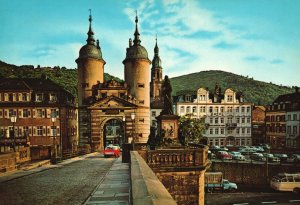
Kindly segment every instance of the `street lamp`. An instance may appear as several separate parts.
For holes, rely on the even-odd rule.
[[[54,113],[53,112],[51,119],[52,124],[53,136],[53,147],[52,162],[54,164],[56,164],[56,157],[57,153],[55,152],[57,152],[56,145],[56,129],[55,125],[54,125],[56,121],[56,117]]]
[[[14,126],[16,122],[17,118],[15,115],[12,115],[10,119],[12,124],[13,124],[13,130],[12,134],[13,142],[13,147],[14,153],[16,151],[15,144],[15,130]]]
[[[135,124],[134,122],[135,118],[135,113],[131,113],[132,127],[132,140],[133,150],[135,150],[135,138],[134,134]]]
[[[122,119],[123,120],[123,124],[124,128],[123,126],[123,133],[124,131],[123,135],[124,135],[123,139],[123,143],[126,143],[126,118],[124,115]]]

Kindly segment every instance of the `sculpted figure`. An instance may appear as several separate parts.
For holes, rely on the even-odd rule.
[[[172,94],[172,88],[170,82],[170,81],[167,75],[166,75],[163,82],[162,89],[162,94],[164,102],[164,106],[161,114],[166,115],[173,115],[173,108],[172,97],[171,92]]]

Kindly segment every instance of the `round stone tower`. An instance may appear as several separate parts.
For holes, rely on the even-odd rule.
[[[97,39],[97,43],[95,43],[94,34],[92,30],[92,17],[90,13],[89,20],[89,28],[88,33],[87,44],[82,47],[79,52],[79,56],[76,61],[78,70],[77,69],[78,79],[78,85],[77,83],[78,91],[78,105],[80,106],[85,105],[86,99],[92,96],[92,86],[99,82],[103,83],[104,77],[104,68],[105,62],[102,57],[101,49],[99,45],[99,41]]]
[[[123,62],[124,66],[124,71],[125,81],[130,87],[129,93],[132,100],[137,106],[135,116],[134,137],[135,142],[142,143],[146,143],[148,139],[150,132],[150,66],[151,62],[148,58],[148,54],[146,49],[141,45],[140,35],[138,29],[138,18],[137,15],[135,20],[136,26],[135,30],[133,44],[130,38],[129,43],[129,47],[127,48],[126,57]]]

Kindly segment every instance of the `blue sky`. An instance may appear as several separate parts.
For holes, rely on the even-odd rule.
[[[64,66],[68,68],[75,68],[79,50],[86,42],[88,27],[88,21],[89,9],[92,9],[93,23],[93,29],[96,38],[100,40],[103,57],[107,63],[105,67],[105,72],[123,78],[123,62],[128,44],[128,39],[133,37],[134,27],[135,9],[138,9],[139,22],[142,44],[148,51],[149,59],[153,60],[153,51],[155,44],[155,37],[157,33],[164,75],[172,77],[207,70],[222,70],[245,76],[252,77],[257,80],[291,86],[295,85],[300,86],[300,13],[300,1],[294,0],[164,0],[125,1],[121,0],[28,0],[0,0],[0,60],[13,64],[19,65]]]

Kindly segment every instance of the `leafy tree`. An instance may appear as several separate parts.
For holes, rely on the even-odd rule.
[[[203,136],[203,132],[205,131],[205,119],[204,117],[199,119],[197,118],[192,118],[192,116],[190,115],[184,115],[186,116],[182,116],[179,120],[179,140],[181,144],[185,145],[189,142],[193,142],[198,143],[200,142]]]

